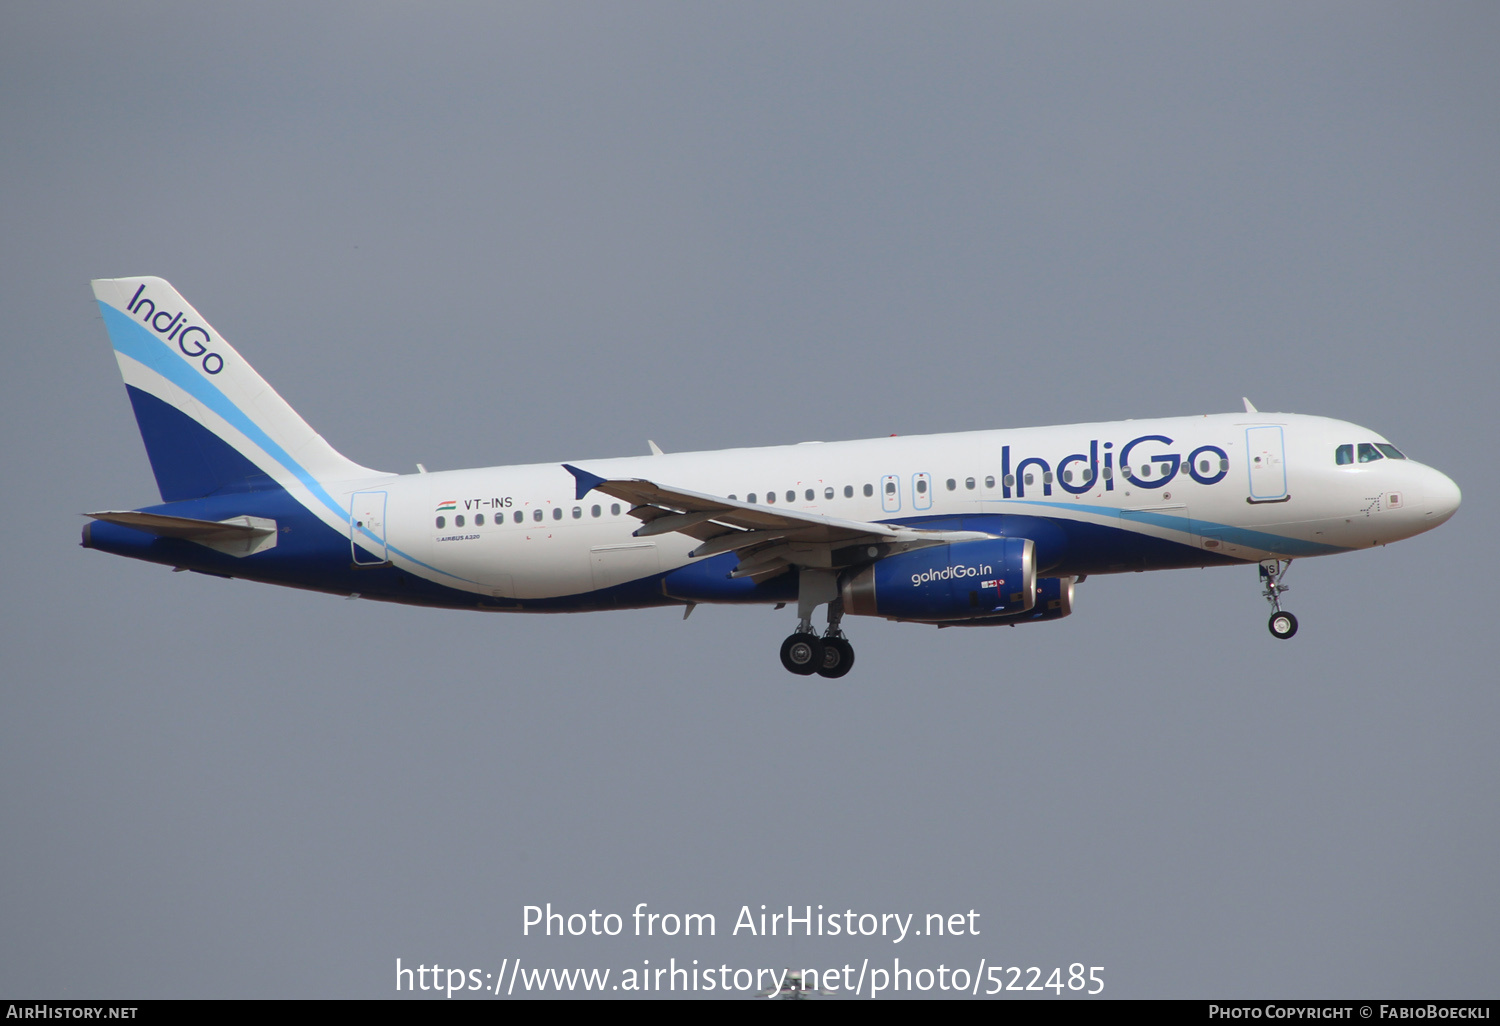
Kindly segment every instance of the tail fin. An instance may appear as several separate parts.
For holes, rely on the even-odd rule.
[[[224,492],[281,487],[323,506],[329,504],[324,482],[382,476],[343,457],[314,431],[165,280],[153,276],[92,281],[163,501],[170,502]]]

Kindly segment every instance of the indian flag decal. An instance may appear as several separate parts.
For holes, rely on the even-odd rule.
[[[438,512],[448,511],[456,509],[456,500],[446,500],[439,504],[437,508]]]

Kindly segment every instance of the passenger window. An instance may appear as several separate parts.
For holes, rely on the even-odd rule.
[[[1103,478],[1107,481],[1112,480],[1113,474],[1113,468],[1107,466],[1102,470]]]
[[[896,490],[895,482],[889,480],[885,485],[885,495],[894,495]]]
[[[1366,463],[1376,461],[1384,458],[1377,448],[1372,443],[1358,443],[1358,459],[1360,463]]]
[[[552,512],[553,520],[562,520],[563,512],[561,507],[554,507]]]
[[[435,521],[437,529],[444,529],[446,525],[446,518],[442,516],[438,516]]]
[[[863,487],[863,494],[865,497],[869,497],[873,496],[873,486],[867,483]]]
[[[993,489],[995,485],[995,478],[992,476],[986,476],[985,481],[985,489]]]
[[[815,493],[813,489],[805,489],[805,501],[811,502],[815,500]]]
[[[946,486],[947,490],[952,491],[956,490],[956,480],[951,478],[946,480]]]
[[[1142,466],[1139,473],[1142,478],[1147,478],[1151,477],[1152,471],[1152,467],[1149,463]]]
[[[795,501],[795,490],[787,490],[785,494],[786,501],[790,503]]]
[[[965,479],[965,486],[967,490],[974,490],[976,486],[976,482],[974,478],[970,477]]]
[[[1044,471],[1043,476],[1043,480],[1044,484],[1049,484],[1053,483],[1053,475],[1051,471]]]
[[[835,497],[835,492],[832,486],[824,488],[824,498],[830,500]]]
[[[1031,472],[1027,472],[1024,477],[1025,484],[1030,485],[1034,484],[1034,476]]]
[[[611,514],[618,516],[621,511],[621,506],[617,503],[613,503],[611,506]]]
[[[456,527],[461,528],[465,526],[465,517],[462,515],[456,515],[454,523]]]
[[[1082,472],[1082,479],[1084,483],[1088,483],[1093,480],[1094,472],[1092,467],[1087,467]]]
[[[1388,443],[1376,443],[1376,447],[1387,457],[1393,459],[1405,460],[1407,457],[1396,448]]]
[[[1220,460],[1220,470],[1226,473],[1229,469],[1229,462],[1227,458],[1225,458]]]
[[[1015,483],[1015,478],[1013,474],[1009,474],[1004,477],[1004,484],[1006,488],[1014,487]]]
[[[594,519],[600,517],[602,511],[600,505],[593,505],[591,508],[591,515]]]
[[[583,512],[581,507],[574,507],[572,513],[573,519],[581,519]]]
[[[515,523],[522,523],[524,519],[524,515],[523,511],[518,510],[513,513],[513,519]]]
[[[1351,465],[1353,462],[1353,444],[1343,444],[1336,447],[1336,464],[1341,466],[1344,465]]]
[[[1073,474],[1070,468],[1062,472],[1062,480],[1067,483],[1071,483],[1073,478]]]
[[[766,503],[774,505],[776,499],[774,491],[768,491],[766,494]]]
[[[533,511],[533,521],[540,522],[543,518],[543,512],[539,507]]]
[[[757,501],[757,493],[748,493],[747,498],[747,502],[754,505]]]
[[[852,486],[845,485],[843,494],[845,498],[852,498],[854,493]]]
[[[925,478],[918,478],[916,485],[916,490],[919,495],[925,495],[927,491],[927,482]]]
[[[476,514],[475,519],[475,526],[478,527],[484,525],[485,518],[483,514]]]

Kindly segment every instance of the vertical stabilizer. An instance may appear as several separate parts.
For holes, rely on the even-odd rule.
[[[166,503],[220,493],[281,487],[326,517],[345,513],[324,486],[331,482],[383,476],[342,456],[305,422],[169,283],[156,276],[93,280],[92,282],[162,497]]]

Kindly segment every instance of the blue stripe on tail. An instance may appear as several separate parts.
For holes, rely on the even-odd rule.
[[[173,502],[204,497],[215,494],[280,488],[272,479],[230,445],[180,410],[135,387],[126,385],[127,390],[163,502]]]

